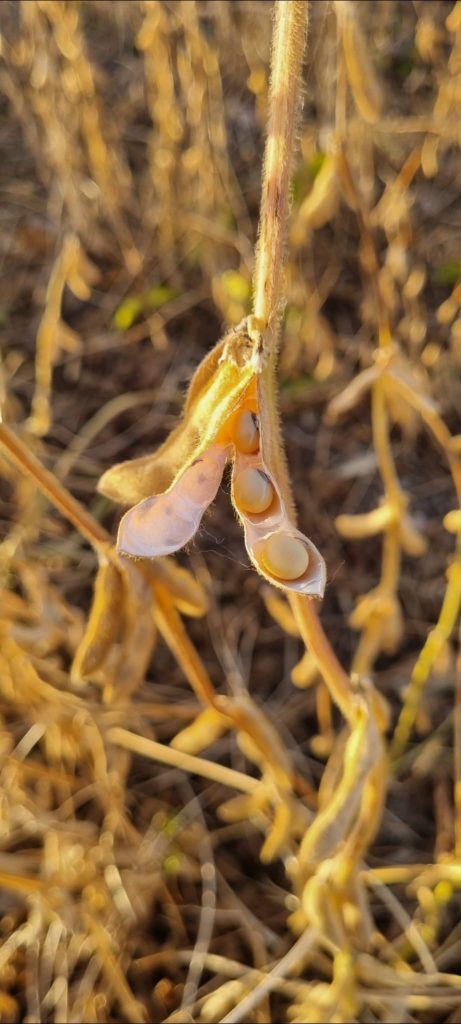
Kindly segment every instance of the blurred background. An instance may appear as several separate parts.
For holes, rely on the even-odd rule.
[[[4,420],[114,536],[120,511],[95,491],[99,477],[111,464],[155,449],[176,423],[193,369],[226,329],[251,311],[251,282],[260,193],[273,5],[265,0],[117,0],[4,2],[0,5],[1,383]],[[344,666],[349,670],[363,620],[349,621],[358,600],[379,585],[382,541],[378,535],[344,539],[334,525],[337,515],[367,513],[383,494],[373,443],[368,389],[359,387],[340,420],[326,413],[331,400],[373,363],[378,327],[369,282],[377,272],[392,332],[422,391],[453,435],[461,434],[461,202],[460,193],[461,5],[444,0],[317,0],[311,6],[304,106],[293,187],[279,380],[284,431],[300,525],[326,558],[329,580],[321,620]],[[117,875],[110,876],[105,945],[95,926],[78,918],[71,882],[62,908],[45,921],[34,885],[61,859],[75,858],[75,878],[90,860],[96,876],[104,860],[104,832],[90,793],[76,802],[72,783],[50,777],[55,770],[70,774],[68,755],[27,739],[21,760],[33,749],[31,774],[13,771],[11,753],[25,736],[24,708],[4,690],[4,800],[0,878],[15,863],[20,880],[0,898],[0,928],[8,950],[0,964],[1,1020],[163,1020],[182,1003],[190,957],[170,957],[171,949],[193,949],[200,915],[204,842],[212,843],[219,879],[213,934],[206,947],[218,957],[256,967],[283,955],[290,943],[286,878],[281,864],[259,864],[260,835],[253,823],[223,825],[215,813],[223,792],[138,757],[126,770],[129,817],[148,850],[131,910],[114,923],[123,894]],[[295,689],[290,675],[302,652],[249,565],[224,485],[191,548],[177,562],[192,569],[210,595],[210,612],[187,629],[219,689],[223,676],[240,680],[276,724],[293,757],[317,787],[337,729],[335,714],[314,688]],[[91,604],[96,557],[85,542],[41,497],[34,483],[3,461],[0,564],[5,592],[4,625],[46,680],[62,689]],[[450,468],[412,407],[394,400],[391,437],[397,473],[426,546],[419,559],[403,553],[398,588],[398,626],[373,650],[373,675],[396,720],[415,660],[440,612],[456,539],[441,524],[456,502]],[[456,644],[445,637],[416,716],[414,739],[399,764],[370,864],[435,864],[454,850],[453,745]],[[459,900],[455,884],[436,901],[430,884],[425,897],[400,889],[403,910],[425,927],[435,969],[459,972]],[[163,644],[159,644],[138,695],[138,729],[151,733],[151,701],[195,714],[183,673]],[[244,755],[229,737],[217,741],[206,755],[246,771]],[[253,1020],[284,1019],[293,994],[280,992]],[[405,942],[390,909],[382,905],[377,917],[388,942]],[[218,958],[203,971],[199,997],[227,976]],[[393,1002],[360,1010],[359,1020],[392,1020]],[[165,714],[151,734],[167,743],[179,725]],[[456,1004],[441,1001],[438,1020],[461,1021]],[[405,1020],[431,1020],[422,1007],[405,1008]],[[341,146],[348,160],[352,189],[336,160]],[[85,927],[100,952],[84,955]],[[367,249],[367,232],[373,236],[378,271]],[[116,871],[130,868],[128,843]],[[74,751],[73,780],[85,773]],[[329,977],[320,957],[314,978]],[[79,952],[69,944],[72,930],[79,934]]]

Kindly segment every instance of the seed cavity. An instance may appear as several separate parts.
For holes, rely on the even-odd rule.
[[[256,415],[249,410],[245,410],[238,415],[233,426],[233,440],[237,448],[244,454],[252,454],[258,451],[260,440],[258,422]]]
[[[260,557],[263,565],[269,573],[280,579],[293,581],[304,575],[309,563],[309,554],[306,545],[298,538],[285,533],[275,533],[266,540],[260,553]]]
[[[261,470],[249,467],[247,467],[235,478],[233,488],[235,504],[240,511],[248,513],[258,514],[266,511],[272,503],[274,495],[274,490],[268,476]]]

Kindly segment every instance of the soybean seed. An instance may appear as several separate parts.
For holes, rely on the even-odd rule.
[[[261,559],[264,566],[271,574],[278,578],[292,581],[297,579],[305,573],[309,563],[309,554],[307,548],[300,539],[284,533],[277,533],[270,536],[262,548]]]
[[[236,506],[240,511],[255,514],[261,513],[267,510],[272,502],[274,494],[274,490],[270,481],[266,474],[262,471],[258,469],[247,467],[236,478],[234,482],[234,498]]]
[[[235,421],[233,429],[233,439],[236,446],[243,454],[250,454],[254,453],[258,450],[260,441],[257,417],[251,411],[247,410],[239,414]]]

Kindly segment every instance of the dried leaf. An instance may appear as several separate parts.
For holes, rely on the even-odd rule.
[[[369,628],[382,649],[389,653],[393,653],[397,648],[401,640],[403,632],[403,619],[400,605],[395,595],[387,592],[379,586],[359,599],[355,608],[349,618],[350,625],[355,629],[362,630]]]
[[[96,268],[84,256],[79,239],[74,235],[67,235],[51,273],[46,296],[46,307],[37,333],[36,348],[36,385],[32,403],[32,410],[29,424],[32,431],[41,437],[48,432],[51,420],[50,404],[52,376],[52,367],[60,346],[69,351],[78,351],[81,343],[78,334],[62,321],[61,314],[62,298],[66,283],[80,299],[87,300],[91,293],[90,285],[97,276]]]
[[[357,539],[374,536],[385,531],[395,520],[395,510],[386,502],[377,508],[365,514],[351,515],[343,514],[336,518],[335,523],[336,527],[341,535],[349,539]]]

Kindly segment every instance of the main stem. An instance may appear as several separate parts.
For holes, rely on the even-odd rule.
[[[259,235],[254,278],[254,313],[259,329],[263,335],[268,326],[273,327],[276,334],[284,261],[284,250],[294,147],[301,104],[302,86],[301,71],[304,54],[308,16],[308,0],[276,0],[269,98],[269,119],[264,162]],[[276,345],[276,338],[272,337],[272,344]]]
[[[271,406],[269,424],[273,433],[278,431],[275,391],[275,365],[278,343],[279,312],[283,290],[284,247],[289,204],[289,191],[299,114],[301,105],[301,70],[304,54],[308,16],[308,0],[276,0],[274,38],[272,54],[268,128],[264,165],[259,235],[254,280],[254,326],[260,337],[264,356],[261,372],[268,380],[266,397]],[[349,678],[338,662],[318,619],[316,601],[297,595],[290,595],[290,600],[300,631],[326,682],[333,698],[347,719],[353,720],[354,709]]]

